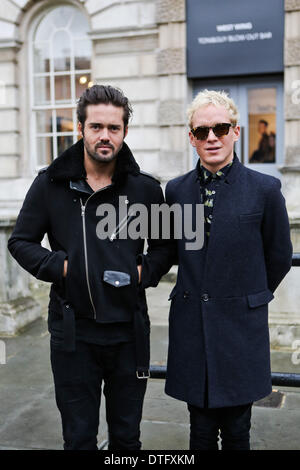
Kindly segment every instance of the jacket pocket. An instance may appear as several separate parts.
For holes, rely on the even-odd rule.
[[[248,302],[249,307],[252,308],[258,307],[269,303],[274,297],[273,293],[268,289],[261,292],[253,294],[250,294],[247,296]]]
[[[99,317],[104,322],[114,322],[133,321],[133,315],[138,307],[140,301],[137,286],[135,280],[135,274],[129,268],[127,272],[112,270],[103,270],[101,277],[101,284],[95,293],[96,305],[99,311]]]
[[[131,278],[130,274],[118,271],[105,270],[103,274],[103,281],[117,288],[127,286],[131,284]]]
[[[247,223],[260,222],[262,218],[263,213],[252,213],[250,214],[243,214],[239,215],[239,217],[240,223]]]

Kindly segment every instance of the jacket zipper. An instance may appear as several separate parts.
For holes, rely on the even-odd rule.
[[[127,215],[123,218],[117,226],[114,231],[111,235],[109,239],[111,241],[113,241],[116,237],[122,230],[126,225],[129,220],[129,219],[134,215],[130,213],[130,210]]]
[[[91,304],[93,309],[94,314],[94,318],[96,321],[96,310],[94,302],[92,296],[89,278],[88,260],[87,251],[86,229],[85,212],[87,203],[91,198],[93,196],[97,193],[106,189],[112,185],[109,185],[95,192],[88,197],[84,205],[81,198],[80,199],[81,208],[81,212],[83,231],[84,255],[85,259],[85,263],[86,279],[89,296]]]
[[[81,206],[81,212],[83,228],[83,233],[84,251],[85,263],[86,279],[88,290],[90,301],[93,309],[94,315],[94,319],[96,319],[96,311],[91,292],[90,284],[89,280],[88,267],[87,248],[86,237],[86,231],[85,214],[85,210],[86,206],[82,204],[82,200],[80,198]]]

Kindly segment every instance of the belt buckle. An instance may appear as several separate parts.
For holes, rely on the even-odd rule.
[[[140,379],[146,379],[150,378],[150,373],[149,368],[147,372],[148,373],[136,371],[137,378]]]

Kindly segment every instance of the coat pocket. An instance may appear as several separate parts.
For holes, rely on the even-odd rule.
[[[124,272],[107,270],[103,272],[103,281],[117,288],[127,286],[131,284],[131,278],[130,274]]]
[[[268,289],[254,294],[250,294],[247,296],[248,302],[248,304],[250,308],[255,308],[269,303],[274,297],[273,293]]]
[[[249,223],[260,222],[262,218],[263,213],[252,213],[250,214],[243,214],[239,215],[240,224],[241,223]]]

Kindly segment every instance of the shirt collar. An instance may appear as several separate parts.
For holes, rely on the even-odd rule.
[[[228,174],[232,166],[236,159],[236,156],[234,156],[233,160],[226,165],[220,169],[215,173],[210,172],[206,167],[201,164],[200,159],[198,160],[197,167],[197,171],[198,177],[200,180],[201,184],[208,184],[212,179],[216,179],[223,180]]]

